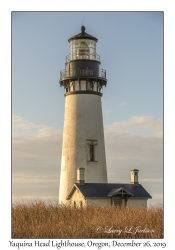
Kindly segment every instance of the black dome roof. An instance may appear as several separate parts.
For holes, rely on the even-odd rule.
[[[97,38],[90,35],[85,32],[85,26],[81,26],[80,31],[82,31],[78,34],[74,36],[73,36],[67,40],[69,41],[69,42],[73,40],[80,39],[88,39],[93,40],[97,42],[99,40]]]

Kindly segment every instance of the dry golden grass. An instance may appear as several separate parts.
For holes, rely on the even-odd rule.
[[[125,208],[96,206],[83,208],[74,208],[63,206],[59,206],[56,204],[51,203],[45,204],[39,201],[34,201],[27,204],[20,203],[12,206],[12,238],[163,238],[163,210],[162,206],[157,206],[149,208],[141,208],[131,207]]]

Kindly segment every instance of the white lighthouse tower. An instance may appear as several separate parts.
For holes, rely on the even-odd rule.
[[[65,103],[64,126],[60,179],[59,202],[66,203],[66,198],[72,187],[77,180],[77,169],[84,169],[84,179],[86,183],[107,183],[107,175],[105,151],[102,111],[101,98],[102,96],[101,89],[107,82],[106,75],[106,71],[99,68],[100,62],[100,56],[96,54],[96,44],[98,39],[86,33],[83,25],[79,34],[72,37],[68,40],[70,44],[70,54],[66,57],[65,70],[60,72],[60,85],[65,87]]]

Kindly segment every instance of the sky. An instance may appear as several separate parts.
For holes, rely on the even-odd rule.
[[[147,201],[149,205],[163,204],[163,23],[163,12],[115,12],[12,12],[12,201],[17,202],[23,200],[40,199],[45,201],[50,200],[58,200],[62,142],[64,118],[65,90],[59,86],[60,71],[64,69],[66,57],[69,53],[69,46],[68,39],[72,36],[78,34],[82,23],[86,28],[87,33],[98,38],[97,47],[97,52],[100,56],[101,68],[106,70],[107,86],[102,88],[102,106],[107,166],[108,182],[130,183],[130,170],[134,168],[139,169],[139,181],[153,198]]]

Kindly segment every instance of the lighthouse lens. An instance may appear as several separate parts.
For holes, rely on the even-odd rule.
[[[86,59],[91,60],[98,60],[100,59],[98,55],[96,53],[96,42],[92,40],[84,39],[77,39],[70,42],[70,60]]]
[[[86,43],[85,42],[81,42],[79,45],[79,46],[77,50],[77,59],[89,59],[90,53],[89,54],[89,49]]]

